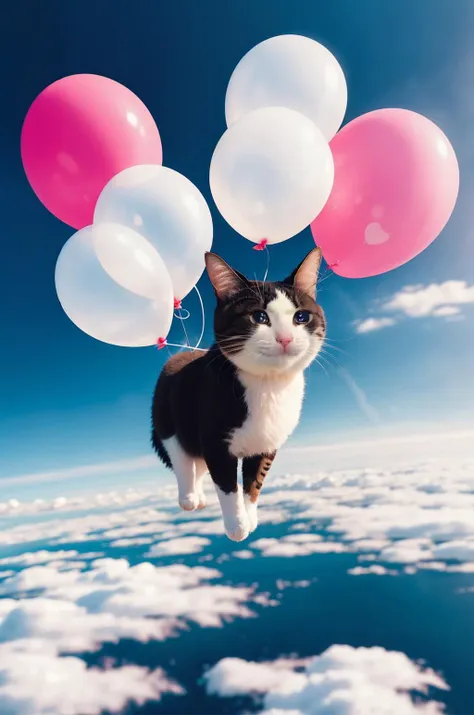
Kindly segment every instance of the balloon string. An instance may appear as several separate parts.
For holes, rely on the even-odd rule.
[[[190,316],[190,312],[186,311],[187,315],[188,316],[184,317],[184,311],[185,310],[180,307],[174,312],[174,316],[180,320],[183,331],[185,336],[186,344],[187,347],[190,347],[190,343],[188,334],[186,328],[185,324],[185,320],[189,318]]]
[[[269,271],[270,263],[270,253],[267,245],[265,245],[266,258],[267,258],[265,274],[264,275],[263,281],[264,283],[267,279]]]
[[[175,309],[180,312],[174,314],[181,322],[186,337],[187,343],[186,345],[170,343],[163,337],[158,338],[156,344],[156,348],[160,350],[165,347],[171,347],[202,351],[206,353],[206,349],[199,348],[203,338],[205,330],[205,312],[203,300],[197,286],[193,287],[196,292],[200,303],[201,311],[201,320],[202,324],[200,337],[196,345],[192,347],[189,343],[189,338],[184,323],[185,320],[189,319],[191,315],[190,311],[182,308],[179,300],[175,299],[174,304]]]
[[[202,325],[201,332],[199,339],[195,347],[195,349],[199,349],[199,345],[201,344],[204,334],[205,330],[205,312],[204,305],[201,294],[200,293],[197,287],[195,285],[194,289],[196,292],[200,303],[201,311],[201,321]]]

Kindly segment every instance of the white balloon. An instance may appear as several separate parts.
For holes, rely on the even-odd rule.
[[[306,228],[320,212],[328,199],[334,180],[334,162],[328,143],[316,125],[305,116],[293,110],[281,107],[270,107],[256,110],[246,115],[228,129],[217,144],[210,164],[210,183],[212,195],[219,210],[228,223],[241,235],[257,243],[266,238],[270,244],[286,240]]]
[[[298,35],[280,35],[266,40],[252,48],[241,60],[231,76],[226,94],[225,109],[227,125],[231,126],[247,113],[258,108],[272,106],[283,106],[300,112],[314,121],[329,142],[342,124],[347,105],[347,86],[342,68],[332,53],[324,46],[310,38]]]
[[[195,185],[177,171],[158,165],[137,165],[120,172],[108,183],[99,196],[94,213],[94,223],[111,222],[126,226],[140,233],[157,250],[164,262],[171,277],[175,297],[182,300],[198,281],[205,267],[204,253],[211,249],[213,234],[212,217],[205,199]]]
[[[170,281],[169,273],[163,271],[164,263],[160,256],[153,246],[138,233],[125,226],[111,223],[98,223],[91,227],[95,251],[102,266],[113,279],[123,287],[139,295],[155,300],[161,296],[163,289],[162,280],[165,275],[166,291]]]
[[[62,249],[57,260],[55,272],[55,281],[58,298],[64,311],[75,325],[89,335],[103,342],[120,346],[137,347],[154,345],[159,337],[167,337],[173,317],[173,292],[171,280],[162,261],[160,273],[157,277],[161,288],[159,296],[152,300],[127,290],[112,279],[102,266],[95,251],[95,237],[98,227],[88,226],[75,233],[66,243]],[[155,258],[155,266],[159,265]]]

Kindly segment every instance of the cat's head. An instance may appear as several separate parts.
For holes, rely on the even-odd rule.
[[[316,286],[321,259],[321,250],[315,247],[288,277],[279,282],[265,282],[248,279],[230,267],[222,258],[212,253],[206,253],[206,268],[217,298],[214,320],[216,342],[222,352],[241,370],[258,376],[287,374],[303,370],[314,360],[322,346],[327,331],[323,310],[316,302]]]

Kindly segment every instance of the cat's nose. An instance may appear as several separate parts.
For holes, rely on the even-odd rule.
[[[284,351],[286,350],[289,344],[293,341],[293,337],[288,335],[281,335],[277,334],[276,337],[276,341],[280,344],[282,345]]]

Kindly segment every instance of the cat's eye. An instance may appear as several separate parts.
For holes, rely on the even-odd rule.
[[[299,310],[295,313],[294,318],[294,322],[297,324],[308,324],[311,318],[311,314],[309,311],[303,310]]]
[[[252,312],[251,317],[253,322],[259,325],[262,325],[269,324],[270,320],[268,315],[265,311],[259,310]]]

